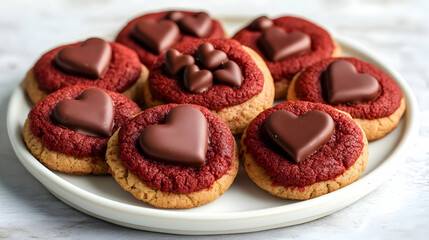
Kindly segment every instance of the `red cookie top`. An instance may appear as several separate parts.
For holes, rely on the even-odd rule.
[[[61,101],[67,99],[76,99],[85,89],[92,88],[89,86],[77,85],[59,90],[49,95],[34,106],[31,110],[28,116],[30,123],[30,128],[33,134],[41,139],[45,147],[51,150],[60,152],[77,157],[100,156],[104,156],[106,149],[109,137],[104,138],[85,135],[57,125],[53,121],[53,112],[56,105]],[[113,132],[123,125],[127,120],[142,110],[132,101],[121,94],[111,91],[105,90],[113,102],[114,110],[113,125]]]
[[[380,88],[379,95],[375,99],[355,104],[339,104],[334,107],[344,111],[350,113],[353,118],[368,119],[373,119],[386,117],[394,113],[399,108],[402,97],[402,92],[400,88],[397,84],[391,77],[381,70],[373,65],[355,58],[331,58],[322,61],[307,68],[300,74],[295,84],[295,91],[296,95],[300,100],[328,104],[324,97],[322,83],[322,75],[331,62],[338,60],[345,60],[353,64],[357,72],[367,74],[373,77],[378,81]]]
[[[145,48],[137,41],[132,36],[132,32],[135,25],[139,20],[150,20],[158,22],[161,20],[166,18],[166,15],[170,13],[170,11],[162,11],[164,12],[151,13],[138,17],[130,21],[119,33],[116,39],[116,41],[125,45],[136,51],[141,61],[145,66],[150,67],[159,55]],[[217,21],[211,18],[212,24],[212,28],[210,34],[206,38],[225,38],[225,33],[221,24]],[[198,38],[194,36],[181,31],[178,43],[187,41]],[[196,14],[196,12],[184,11],[174,11],[174,13],[180,13],[186,16],[191,16]],[[173,15],[170,19],[174,19]]]
[[[242,103],[248,100],[262,91],[264,83],[264,76],[252,58],[243,48],[241,44],[234,40],[228,39],[221,39],[201,40],[197,39],[184,43],[178,44],[173,48],[184,54],[193,55],[197,58],[196,54],[198,46],[204,42],[208,42],[212,44],[215,49],[225,52],[229,60],[233,60],[241,69],[243,80],[240,87],[232,87],[224,84],[216,83],[207,90],[199,93],[193,93],[186,90],[183,85],[181,76],[172,76],[166,73],[164,66],[165,60],[164,55],[160,56],[150,70],[149,83],[151,92],[155,99],[161,100],[166,103],[187,103],[200,105],[212,110],[216,110]]]
[[[274,81],[278,81],[284,78],[291,80],[294,75],[302,69],[315,63],[323,59],[331,57],[334,50],[334,44],[328,32],[316,25],[306,20],[300,18],[287,16],[278,18],[272,20],[272,25],[281,28],[287,33],[296,32],[308,34],[311,40],[311,52],[301,55],[288,58],[277,62],[269,61],[267,57],[261,49],[258,40],[262,34],[262,30],[255,30],[251,27],[248,26],[237,32],[233,38],[246,46],[248,46],[260,54],[265,61],[273,77]]]
[[[184,194],[193,192],[210,187],[213,183],[224,175],[231,167],[233,163],[234,153],[234,139],[226,124],[222,120],[207,109],[196,105],[191,105],[201,111],[207,120],[209,128],[209,138],[205,164],[199,168],[168,164],[150,159],[139,150],[139,138],[143,130],[148,126],[164,122],[169,111],[173,108],[180,105],[176,104],[168,104],[151,108],[143,112],[124,125],[119,132],[119,156],[125,166],[129,169],[148,185],[164,191]]]
[[[364,146],[362,130],[355,122],[344,114],[327,105],[300,101],[293,102],[285,102],[265,111],[260,114],[252,121],[247,130],[247,134],[244,140],[248,152],[252,155],[259,166],[263,167],[266,171],[273,179],[275,183],[286,187],[290,186],[303,187],[322,181],[330,180],[344,173],[347,169],[351,167],[359,157]],[[316,152],[298,164],[292,162],[282,150],[266,137],[263,132],[264,125],[268,116],[276,110],[287,110],[298,116],[301,116],[310,111],[318,110],[329,114],[335,124],[335,129],[333,134],[325,144]]]
[[[126,90],[137,81],[140,76],[142,71],[141,64],[135,52],[128,48],[118,43],[113,42],[109,42],[112,50],[112,57],[107,71],[101,79],[93,79],[66,73],[59,68],[54,61],[58,51],[66,47],[79,46],[81,42],[71,44],[58,47],[44,54],[35,64],[33,70],[35,78],[39,85],[40,89],[47,93],[50,93],[62,88],[80,84],[102,88],[121,93]]]

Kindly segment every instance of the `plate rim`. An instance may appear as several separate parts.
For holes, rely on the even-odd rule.
[[[386,172],[391,172],[396,164],[400,159],[401,154],[408,144],[412,143],[415,135],[417,134],[419,124],[418,107],[417,101],[411,89],[403,78],[397,71],[367,48],[352,40],[344,37],[335,36],[334,38],[342,48],[347,48],[364,56],[373,64],[380,68],[392,77],[402,89],[407,106],[404,131],[398,144],[394,150],[384,158],[383,162],[369,173],[348,186],[328,194],[315,198],[286,205],[254,210],[250,210],[226,213],[210,213],[174,211],[167,209],[157,209],[147,208],[143,206],[135,206],[105,198],[80,188],[64,180],[45,167],[29,153],[25,145],[22,140],[21,134],[16,135],[13,120],[14,113],[13,106],[16,98],[25,96],[23,88],[21,84],[14,90],[9,100],[7,112],[7,129],[9,138],[15,153],[20,161],[28,171],[50,191],[56,191],[50,188],[58,188],[86,202],[97,205],[115,212],[143,217],[158,218],[171,221],[184,220],[200,221],[205,222],[250,220],[254,219],[272,217],[302,211],[314,207],[335,202],[339,195],[351,193],[365,186],[365,190],[359,190],[360,195],[344,207],[348,206],[375,189],[387,179]],[[79,206],[87,212],[92,211],[81,206]],[[117,220],[111,218],[105,217],[111,220],[118,224]],[[147,228],[144,224],[140,226]],[[26,150],[22,152],[22,147]],[[271,227],[266,227],[263,229],[268,229]]]

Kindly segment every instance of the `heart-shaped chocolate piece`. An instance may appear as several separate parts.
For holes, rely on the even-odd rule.
[[[177,22],[183,18],[184,16],[185,15],[181,12],[177,11],[172,11],[168,12],[165,16],[164,19],[167,19],[172,21]]]
[[[178,23],[182,31],[188,34],[195,36],[199,38],[205,38],[209,36],[211,32],[213,23],[212,24],[212,20],[208,14],[203,12],[199,12],[194,15],[188,15],[183,17]]]
[[[212,86],[213,82],[213,76],[211,72],[207,70],[200,70],[198,66],[194,64],[190,65],[189,65],[185,68],[184,75],[184,85],[186,89],[193,93],[200,93],[205,91],[210,87]]]
[[[169,20],[163,20],[156,22],[149,20],[142,19],[137,22],[134,26],[132,32],[132,36],[140,43],[151,51],[157,54],[161,54],[161,53],[175,44],[180,38],[180,31],[177,25],[173,21]]]
[[[86,135],[100,137],[110,137],[113,129],[114,109],[113,103],[109,95],[103,90],[95,88],[89,88],[84,91],[75,99],[66,99],[59,102],[55,107],[53,111],[53,119],[58,124],[72,130]]]
[[[65,47],[58,51],[54,61],[59,68],[65,72],[71,74],[81,75],[86,77],[95,79],[102,78],[107,71],[111,60],[112,52],[111,48],[109,43],[99,38],[90,38],[82,43],[80,46]]]
[[[171,75],[175,75],[179,73],[182,69],[189,65],[191,65],[195,63],[195,62],[194,58],[190,55],[184,55],[182,54],[178,51],[174,49],[168,49],[165,55],[165,67],[169,74]]]
[[[269,115],[264,125],[264,134],[268,137],[284,150],[291,159],[296,163],[300,163],[315,152],[330,139],[334,132],[335,128],[335,123],[328,113],[320,111],[310,111],[299,117],[289,111],[283,110],[278,110]]]
[[[355,67],[351,62],[344,60],[336,60],[331,63],[323,73],[322,76],[325,97],[328,103],[335,105],[337,104],[358,103],[371,100],[379,96],[380,86],[377,80],[373,77],[371,75],[358,73]]]
[[[203,66],[203,67],[208,69],[213,70],[219,67],[222,63],[227,61],[228,59],[227,54],[224,52],[220,50],[215,49],[213,45],[211,43],[205,42],[198,46],[197,53],[197,57],[199,61]]]
[[[265,16],[261,16],[253,21],[249,24],[248,29],[254,31],[260,31],[273,26],[273,21],[267,17]]]
[[[271,61],[275,62],[284,60],[288,58],[296,56],[305,54],[311,51],[311,39],[309,35],[305,33],[299,32],[294,32],[286,33],[282,28],[276,27],[271,27],[264,30],[258,40],[258,42],[265,56]]]
[[[151,125],[145,128],[141,134],[139,140],[140,146],[144,154],[155,160],[178,165],[197,167],[204,165],[208,146],[208,124],[204,115],[197,109],[191,106],[180,106],[172,108],[167,116],[164,124]]]
[[[222,64],[221,69],[216,70],[213,74],[215,81],[224,84],[234,87],[240,87],[242,83],[243,79],[242,73],[240,68],[238,64],[235,62],[231,60],[228,61]]]

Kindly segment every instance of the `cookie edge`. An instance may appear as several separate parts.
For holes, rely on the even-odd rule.
[[[353,165],[342,174],[331,180],[317,182],[304,187],[299,187],[293,186],[285,187],[275,183],[272,179],[271,176],[267,174],[264,168],[258,165],[253,156],[248,152],[244,141],[246,137],[247,129],[245,131],[242,136],[241,140],[240,159],[249,178],[258,186],[272,195],[284,199],[301,200],[305,200],[317,197],[332,192],[348,185],[354,182],[360,178],[361,174],[366,168],[369,156],[368,147],[368,141],[362,128],[360,128],[363,133],[364,146],[358,158]],[[341,112],[351,118],[351,116],[347,113],[337,110],[337,111]]]
[[[22,131],[23,137],[26,144],[27,148],[34,157],[46,167],[51,170],[68,174],[75,175],[86,175],[90,174],[101,175],[108,175],[108,166],[104,158],[95,156],[93,157],[86,157],[80,158],[62,153],[58,151],[50,150],[43,145],[42,139],[34,135],[31,131],[30,125],[30,121],[31,120],[27,119],[24,124]]]
[[[167,192],[151,187],[144,183],[138,176],[134,174],[124,166],[118,155],[119,147],[119,141],[118,136],[119,130],[117,130],[113,136],[109,139],[106,154],[106,161],[109,166],[109,171],[116,181],[123,189],[131,194],[136,198],[153,206],[160,208],[185,209],[196,207],[206,204],[213,201],[223,194],[230,186],[233,182],[238,172],[239,166],[238,148],[234,140],[234,155],[231,169],[226,172],[222,177],[217,180],[208,188],[187,194],[182,194]]]
[[[398,125],[406,109],[406,103],[404,97],[402,97],[399,107],[390,115],[385,117],[373,119],[367,119],[353,118],[354,121],[358,123],[365,133],[369,142],[377,140],[385,136],[395,129]],[[295,89],[295,84],[300,75],[305,69],[295,75],[292,80],[287,94],[286,101],[300,101],[296,94]]]

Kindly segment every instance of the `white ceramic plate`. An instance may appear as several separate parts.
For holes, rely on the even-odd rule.
[[[31,105],[21,86],[16,89],[10,99],[7,118],[7,127],[10,140],[19,159],[31,174],[35,177],[50,191],[62,201],[85,213],[110,222],[132,228],[161,232],[181,234],[214,234],[248,232],[281,227],[307,222],[327,215],[339,210],[353,203],[373,190],[383,182],[394,171],[395,163],[401,159],[401,155],[417,132],[418,126],[418,109],[416,101],[409,87],[400,75],[359,45],[343,38],[335,38],[341,46],[345,55],[354,56],[374,64],[386,72],[396,80],[402,89],[407,103],[407,110],[398,127],[392,133],[378,141],[369,144],[370,156],[368,166],[358,181],[342,189],[314,199],[303,201],[294,201],[278,199],[270,195],[253,184],[242,169],[231,187],[220,197],[211,203],[197,208],[186,210],[171,210],[157,209],[137,200],[124,190],[109,176],[72,176],[51,171],[45,167],[28,152],[21,135],[22,127]]]

